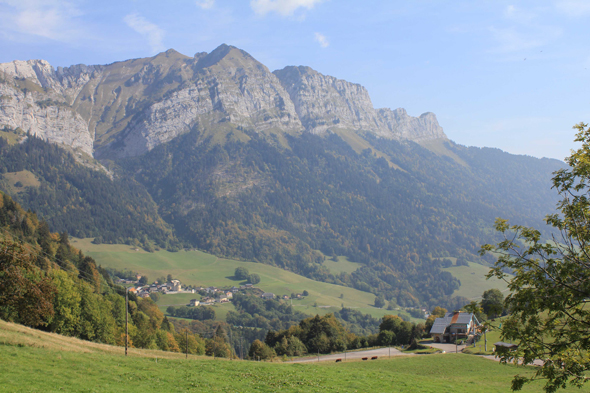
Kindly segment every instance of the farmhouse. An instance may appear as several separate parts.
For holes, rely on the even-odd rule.
[[[262,298],[266,300],[269,299],[274,299],[275,295],[272,293],[263,293],[261,296]]]
[[[479,331],[480,322],[476,318],[473,313],[450,312],[441,318],[436,318],[430,331],[430,335],[434,342],[452,342],[456,339],[467,339],[475,336]]]
[[[169,285],[171,291],[181,291],[182,285],[181,287],[181,282],[178,280],[172,280],[170,284]]]
[[[189,305],[195,307],[195,306],[199,306],[200,302],[199,300],[195,299],[191,299]]]

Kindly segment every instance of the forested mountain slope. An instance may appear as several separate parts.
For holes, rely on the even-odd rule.
[[[150,58],[128,60],[102,66],[80,65],[55,69],[41,59],[0,64],[0,188],[47,221],[53,229],[102,242],[135,244],[146,249],[196,247],[215,254],[275,265],[316,279],[370,291],[402,305],[445,304],[459,282],[440,268],[440,258],[451,256],[485,263],[475,254],[481,244],[495,241],[491,223],[499,216],[538,227],[546,214],[553,212],[556,197],[551,188],[551,173],[564,165],[561,161],[511,155],[495,149],[463,147],[448,140],[432,112],[413,118],[404,109],[375,109],[365,87],[319,73],[308,67],[289,67],[273,72],[240,49],[223,44],[210,53],[197,53],[193,58],[171,50]],[[333,275],[322,264],[324,258],[342,254],[364,266],[353,273]]]

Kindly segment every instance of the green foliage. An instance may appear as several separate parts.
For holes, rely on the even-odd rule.
[[[96,237],[97,243],[134,243],[147,247],[152,240],[162,247],[176,243],[169,227],[161,219],[152,199],[142,186],[132,179],[119,177],[112,179],[105,173],[83,166],[77,162],[73,155],[57,145],[46,142],[34,136],[29,136],[24,143],[10,146],[4,145],[0,151],[0,169],[10,172],[29,171],[42,181],[40,187],[28,187],[23,191],[14,196],[25,207],[35,211],[41,216],[56,230],[61,232],[65,230],[77,237]]]
[[[229,325],[252,327],[260,328],[266,330],[277,330],[286,329],[296,324],[303,319],[307,317],[307,315],[295,310],[290,304],[282,302],[276,299],[264,300],[259,297],[236,294],[231,301],[235,305],[237,312],[229,311],[226,318]]]
[[[248,355],[250,359],[255,360],[266,360],[274,358],[276,355],[275,351],[263,342],[259,340],[255,340],[250,347]]]
[[[258,274],[255,273],[248,275],[248,279],[247,277],[248,282],[254,285],[260,283],[260,277]]]
[[[166,311],[171,316],[179,318],[185,318],[197,320],[215,320],[215,310],[211,307],[203,307],[205,306],[193,307],[183,306],[177,307],[169,306]]]
[[[489,318],[493,318],[501,315],[504,309],[504,297],[501,292],[497,289],[491,289],[484,292],[482,296],[481,305],[483,311]]]
[[[250,274],[248,270],[244,267],[238,267],[235,269],[234,276],[237,280],[248,280]]]
[[[46,222],[40,222],[34,213],[26,212],[7,195],[2,194],[0,201],[0,228],[2,240],[0,240],[0,318],[32,326],[40,326],[50,331],[87,340],[111,344],[125,345],[125,288],[114,286],[109,272],[97,266],[93,259],[84,255],[70,245],[67,231],[60,234],[51,233]],[[164,316],[152,299],[137,299],[130,293],[129,311],[130,315],[129,335],[131,346],[177,352],[178,348],[169,321],[163,329]],[[26,243],[14,240],[16,236],[26,239]]]
[[[393,333],[391,344],[398,345],[409,345],[414,338],[421,338],[422,333],[417,331],[412,323],[402,320],[399,316],[387,315],[383,317],[382,322],[379,327],[380,334],[385,331],[388,331]]]
[[[287,339],[295,337],[302,342],[308,353],[328,353],[336,351],[342,351],[348,347],[349,343],[355,336],[346,331],[342,325],[331,313],[321,317],[317,314],[315,317],[307,318],[301,321],[298,326],[293,326],[288,329],[276,332],[270,331],[265,338],[265,342],[269,347],[274,348],[283,344],[283,338]]]
[[[5,320],[12,321],[33,327],[44,326],[56,314],[52,300],[57,293],[55,285],[45,272],[33,264],[35,260],[22,245],[3,239],[0,243],[0,318]]]
[[[375,298],[374,305],[375,307],[380,308],[384,307],[385,305],[385,300],[383,296],[378,296]]]
[[[493,252],[500,256],[489,276],[508,279],[511,292],[504,301],[511,314],[502,322],[502,338],[519,344],[518,351],[501,353],[503,362],[518,361],[528,365],[536,359],[544,360],[544,365],[532,376],[517,375],[513,380],[512,389],[519,390],[526,384],[537,378],[546,379],[545,391],[552,392],[565,387],[567,383],[580,387],[588,381],[590,340],[590,311],[586,306],[590,297],[590,260],[589,256],[590,226],[589,216],[590,202],[588,195],[590,188],[590,128],[585,124],[581,123],[574,127],[579,131],[575,139],[583,145],[566,159],[569,168],[557,171],[553,179],[553,186],[562,198],[558,205],[559,213],[547,216],[547,223],[561,233],[550,242],[543,241],[540,230],[520,225],[509,225],[507,220],[500,219],[496,220],[496,229],[504,236],[504,240],[495,245],[486,244],[482,248],[482,253]],[[510,269],[515,276],[507,278],[505,269]]]

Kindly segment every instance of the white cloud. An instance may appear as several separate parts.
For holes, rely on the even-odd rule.
[[[590,14],[590,3],[586,0],[558,0],[555,4],[557,10],[569,16],[578,17],[582,16],[586,16]]]
[[[165,34],[164,30],[155,24],[150,22],[138,14],[130,14],[125,16],[123,20],[128,26],[147,39],[151,49],[155,53],[165,50],[163,43],[163,38]]]
[[[215,0],[197,0],[196,3],[197,6],[203,9],[207,10],[213,8],[213,7],[215,4]]]
[[[75,4],[66,1],[52,0],[25,0],[21,1],[9,0],[5,0],[0,2],[7,6],[0,15],[0,31],[16,33],[35,36],[63,42],[71,42],[85,35],[81,33],[83,29],[79,24],[77,18],[83,14]]]
[[[320,45],[322,48],[326,48],[329,46],[329,42],[325,36],[323,34],[316,32],[315,35],[315,41],[317,41]]]
[[[504,11],[505,18],[512,20],[519,23],[528,23],[532,21],[537,15],[534,13],[512,5],[508,5]]]
[[[325,0],[251,0],[250,4],[254,12],[260,15],[265,15],[271,12],[275,12],[283,16],[288,16],[293,14],[298,8],[312,9],[317,4]]]
[[[504,25],[501,27],[493,26],[488,28],[497,45],[490,51],[494,53],[514,54],[543,46],[556,40],[562,33],[562,29],[554,26],[539,23],[539,16],[536,12],[540,10],[529,10],[520,8],[513,5],[508,5],[503,11],[504,21],[498,23]]]

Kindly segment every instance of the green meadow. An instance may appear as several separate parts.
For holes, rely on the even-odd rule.
[[[120,269],[128,269],[147,276],[150,281],[170,273],[186,285],[228,287],[245,283],[233,279],[235,269],[241,266],[260,276],[261,282],[255,286],[279,296],[300,293],[307,289],[309,296],[298,300],[293,300],[294,309],[310,314],[324,314],[337,311],[343,306],[355,309],[375,317],[396,313],[373,307],[375,295],[347,287],[315,281],[288,271],[264,264],[220,258],[200,251],[188,251],[170,252],[163,250],[151,253],[128,245],[91,244],[91,239],[71,239],[72,245],[92,257],[102,266]],[[189,295],[164,295],[158,303],[165,309],[164,305],[176,305],[187,304],[190,299],[198,296]],[[338,262],[328,261],[327,268],[334,272],[354,270],[357,264],[340,257]],[[222,316],[232,307],[226,309],[222,308],[216,314]],[[173,296],[183,296],[174,301]]]
[[[451,273],[456,278],[460,280],[461,284],[460,288],[453,293],[454,296],[463,296],[469,299],[478,300],[486,290],[497,288],[506,295],[507,285],[504,281],[494,278],[486,279],[486,276],[490,269],[490,267],[485,266],[471,262],[468,262],[470,266],[454,266],[442,269],[443,270]],[[455,258],[447,258],[452,260],[455,264]]]
[[[510,381],[516,373],[531,375],[535,369],[503,364],[476,356],[457,354],[418,355],[375,360],[367,362],[353,361],[338,363],[328,362],[300,364],[224,360],[193,356],[185,360],[184,355],[158,351],[130,350],[130,356],[125,357],[123,348],[94,343],[43,332],[0,321],[0,356],[2,368],[0,375],[0,390],[10,392],[127,392],[131,391],[152,392],[172,391],[247,392],[432,392],[438,393],[464,391],[474,392],[510,392]],[[537,392],[542,390],[543,382],[537,382],[524,388],[522,392]]]

